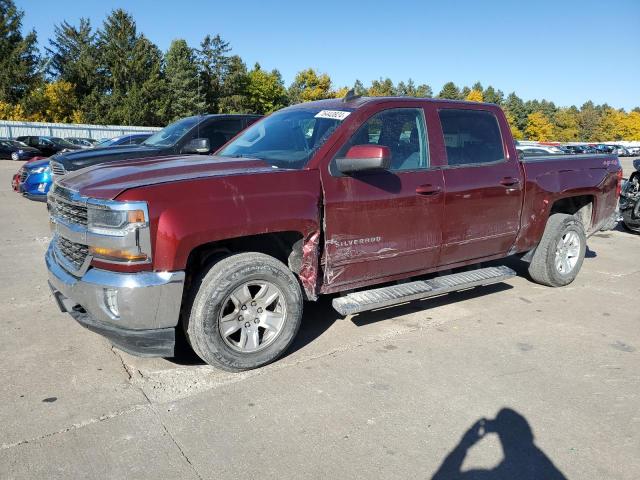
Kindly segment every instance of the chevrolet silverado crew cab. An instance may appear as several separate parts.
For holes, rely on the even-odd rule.
[[[116,346],[133,354],[173,356],[177,329],[183,329],[193,350],[207,363],[232,371],[254,368],[275,360],[287,349],[300,327],[304,302],[334,293],[333,306],[343,316],[461,289],[499,282],[515,274],[509,267],[459,268],[518,254],[529,263],[530,278],[541,284],[559,288],[572,282],[583,264],[587,238],[614,215],[622,176],[618,158],[606,155],[562,155],[519,158],[504,113],[495,105],[442,100],[399,98],[361,98],[349,95],[343,99],[322,100],[285,108],[253,124],[210,157],[184,156],[133,160],[71,172],[55,184],[48,197],[53,235],[46,257],[50,285],[59,306],[86,327],[107,337]],[[447,275],[425,276],[443,270]]]
[[[207,154],[213,152],[246,127],[260,118],[260,115],[246,114],[213,114],[187,117],[177,121],[158,131],[147,138],[133,144],[121,145],[112,144],[86,149],[78,147],[76,151],[55,154],[51,159],[52,173],[57,177],[76,170],[101,163],[150,157],[169,156],[179,154]]]

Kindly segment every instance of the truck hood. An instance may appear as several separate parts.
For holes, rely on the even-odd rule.
[[[270,173],[280,170],[265,162],[257,159],[194,155],[185,156],[159,157],[119,162],[115,164],[99,165],[67,174],[58,181],[61,186],[68,188],[88,197],[104,199],[113,199],[126,190],[138,187],[177,181],[181,181],[202,178],[249,174]]]
[[[122,146],[101,147],[77,150],[56,154],[52,159],[57,162],[61,163],[67,171],[72,171],[101,163],[130,159],[136,159],[157,156],[160,151],[160,148],[149,147],[141,145],[126,145]]]

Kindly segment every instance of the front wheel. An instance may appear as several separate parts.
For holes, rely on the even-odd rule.
[[[586,237],[583,225],[576,217],[566,214],[553,214],[548,220],[541,240],[534,254],[529,267],[529,274],[534,281],[541,284],[554,287],[564,286],[572,282],[576,277],[582,265],[586,251]]]
[[[303,307],[303,296],[297,279],[283,263],[269,256],[259,253],[242,253],[227,257],[214,264],[209,271],[196,282],[197,292],[194,297],[186,327],[187,337],[194,351],[208,364],[230,371],[238,371],[256,368],[272,362],[284,353],[296,335],[300,326]]]

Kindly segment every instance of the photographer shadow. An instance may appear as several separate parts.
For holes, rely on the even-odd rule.
[[[431,480],[542,480],[567,480],[564,475],[543,452],[535,445],[533,433],[526,419],[516,411],[508,408],[502,408],[494,420],[480,419],[465,433],[458,444],[447,456],[438,470],[433,476]],[[462,466],[469,449],[489,433],[497,434],[501,444],[504,457],[500,464],[491,469],[477,469],[462,471]]]

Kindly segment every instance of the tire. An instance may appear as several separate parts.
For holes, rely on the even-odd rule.
[[[217,262],[193,283],[193,299],[185,327],[188,340],[196,354],[208,364],[232,372],[254,369],[272,362],[281,356],[289,346],[299,330],[303,308],[303,297],[298,280],[282,262],[265,254],[251,252],[230,255]]]
[[[565,286],[573,282],[581,268],[586,252],[586,237],[583,225],[580,220],[571,215],[563,214],[553,214],[548,220],[541,240],[535,251],[528,270],[532,279],[537,283],[553,287]],[[556,263],[559,254],[562,259],[564,251],[569,251],[572,255],[568,254],[568,263],[561,262],[562,268],[558,267]],[[571,240],[571,244],[565,244],[559,251],[559,243],[564,239]],[[573,245],[573,239],[577,245],[576,249]]]

